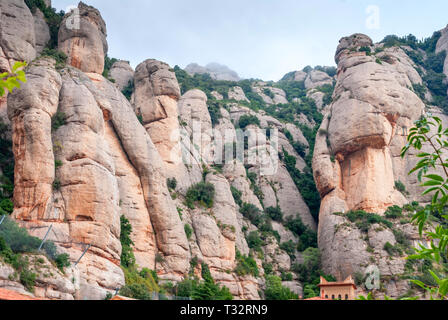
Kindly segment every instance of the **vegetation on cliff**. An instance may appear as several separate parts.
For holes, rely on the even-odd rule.
[[[30,11],[34,13],[36,9],[39,9],[43,14],[48,26],[50,30],[50,40],[47,45],[49,49],[53,49],[57,48],[58,44],[58,37],[59,27],[66,12],[62,11],[57,13],[55,8],[47,7],[44,0],[25,0],[26,4],[30,10]]]
[[[432,299],[446,299],[448,295],[448,217],[446,214],[446,209],[448,202],[448,170],[447,172],[448,163],[442,155],[448,147],[448,129],[444,129],[440,118],[432,116],[426,117],[422,117],[410,131],[408,138],[408,144],[402,149],[402,157],[405,157],[408,152],[411,148],[421,153],[416,155],[420,160],[410,173],[417,173],[418,179],[422,187],[425,187],[423,194],[433,194],[431,204],[414,215],[413,220],[418,223],[420,236],[424,233],[426,238],[430,240],[430,246],[427,247],[422,245],[416,250],[416,254],[410,256],[409,259],[424,259],[432,264],[432,268],[429,271],[432,277],[432,284],[425,283],[419,279],[412,282],[427,291],[430,295]],[[432,217],[436,218],[440,222],[433,228],[429,228],[428,220]],[[432,169],[440,168],[444,175],[441,175],[432,173]],[[432,152],[422,152],[422,146],[429,146]]]

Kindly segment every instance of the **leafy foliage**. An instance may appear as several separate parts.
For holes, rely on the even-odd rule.
[[[134,244],[130,236],[132,232],[132,227],[129,221],[125,216],[121,216],[120,219],[121,230],[120,237],[120,241],[122,246],[121,263],[123,267],[127,268],[135,266],[135,257],[133,253],[132,247]]]
[[[160,288],[157,282],[156,274],[151,270],[144,268],[139,272],[136,268],[132,267],[130,268],[123,268],[124,273],[125,277],[125,283],[127,284],[120,289],[119,293],[124,296],[139,300],[151,300],[153,292],[161,292]]]
[[[297,247],[297,246],[294,242],[290,240],[290,241],[285,242],[281,243],[279,247],[287,253],[291,258],[295,258],[295,251]]]
[[[305,168],[304,173],[300,172],[296,167],[296,163],[297,161],[295,157],[289,155],[287,151],[284,150],[284,160],[287,169],[291,177],[296,185],[309,208],[314,218],[317,219],[320,208],[320,196],[317,190],[312,172],[311,171],[310,167]]]
[[[268,275],[267,277],[266,275],[266,285],[265,296],[266,300],[289,300],[298,299],[298,296],[292,292],[289,288],[282,286],[282,281],[280,277],[272,275]]]
[[[6,90],[12,93],[15,88],[20,88],[21,85],[20,82],[25,83],[27,82],[25,72],[22,70],[27,66],[27,62],[16,62],[13,67],[11,73],[5,72],[0,74],[0,97],[4,96]]]
[[[167,181],[167,187],[172,190],[175,190],[177,186],[177,182],[176,178],[168,178]]]
[[[243,203],[241,198],[242,196],[242,192],[235,188],[236,187],[231,186],[231,192],[233,197],[236,204],[241,207]]]
[[[277,206],[278,207],[270,207],[266,209],[266,214],[273,220],[278,222],[282,222],[283,220],[283,214],[281,208]]]
[[[432,36],[421,41],[418,40],[414,35],[410,34],[408,36],[400,37],[393,35],[389,35],[385,37],[382,41],[385,48],[396,46],[410,46],[413,50],[421,49],[427,52],[427,53],[434,52],[436,48],[436,45],[441,36],[441,32],[435,32]]]
[[[201,182],[196,184],[189,188],[186,194],[186,204],[190,209],[194,209],[195,203],[199,203],[207,208],[212,208],[213,206],[215,194],[215,189],[213,185],[205,182]]]
[[[259,226],[260,226],[263,221],[263,215],[262,213],[255,205],[247,203],[243,203],[243,204],[240,209],[240,213],[246,218],[254,225],[258,227]]]
[[[56,62],[56,66],[55,64],[56,69],[62,69],[65,65],[68,58],[66,54],[62,52],[57,50],[58,49],[53,49],[45,48],[43,52],[42,51],[42,56],[45,56],[53,58]]]
[[[64,268],[67,267],[69,267],[71,264],[69,259],[69,255],[64,253],[65,254],[61,254],[56,257],[55,262],[56,265],[61,272],[64,272]]]
[[[189,224],[185,224],[184,229],[186,235],[188,239],[190,239],[193,233],[193,230]]]
[[[261,239],[259,231],[253,231],[249,233],[249,234],[246,238],[247,243],[249,247],[249,248],[253,249],[257,251],[261,251],[261,247],[264,245],[264,241]]]
[[[51,122],[52,130],[53,132],[57,130],[62,126],[66,124],[66,114],[62,112],[58,111],[59,112],[56,112],[52,118]]]
[[[7,217],[0,226],[0,255],[6,263],[10,264],[17,272],[21,282],[27,290],[32,291],[35,284],[36,274],[29,270],[29,262],[28,257],[23,255],[29,253],[36,253],[42,241],[41,239],[29,235],[27,230],[18,226],[16,222]],[[67,254],[58,254],[54,243],[50,241],[46,241],[42,247],[43,251],[49,259],[53,260],[59,269],[64,273],[64,267],[68,267],[70,264]]]
[[[300,217],[293,218],[289,217],[286,221],[286,227],[297,236],[300,240],[299,244],[296,249],[301,252],[305,251],[309,247],[317,248],[317,233],[310,229],[309,227],[305,226]]]
[[[118,59],[114,58],[110,58],[106,53],[105,57],[104,68],[103,75],[104,77],[109,79],[110,81],[110,77],[109,73],[111,68],[115,62],[118,62]]]
[[[212,124],[213,127],[219,124],[220,120],[222,117],[221,111],[220,109],[222,105],[223,104],[219,101],[215,100],[209,100],[207,104],[209,113],[211,118]]]
[[[255,125],[260,126],[260,120],[254,115],[243,115],[239,120],[238,126],[242,129],[244,129],[248,126],[251,125]]]
[[[238,276],[252,275],[255,277],[259,277],[259,271],[257,265],[255,261],[252,257],[242,255],[237,249],[236,256],[237,265],[234,271]]]
[[[123,88],[122,92],[125,97],[130,101],[131,99],[131,97],[134,91],[135,85],[133,80],[130,80],[127,85]]]
[[[442,267],[448,260],[447,254],[448,240],[448,229],[447,227],[448,217],[445,213],[445,209],[448,201],[448,163],[443,155],[448,148],[448,129],[443,128],[442,120],[437,117],[429,115],[428,117],[423,117],[415,123],[415,126],[411,129],[407,140],[408,144],[402,149],[402,158],[406,155],[411,148],[419,152],[416,156],[420,160],[410,172],[409,174],[417,173],[418,180],[425,189],[422,195],[433,194],[431,204],[414,215],[413,219],[418,225],[421,237],[431,216],[437,216],[442,219],[441,223],[435,227],[435,231],[426,231],[425,235],[431,242],[428,248],[422,245],[417,250],[416,254],[410,256],[409,259],[425,259]],[[446,299],[448,296],[448,285],[447,270],[445,267],[445,271],[438,274],[435,270],[429,270],[434,283],[429,285],[420,280],[413,280],[413,283],[427,291],[433,299]],[[437,174],[429,172],[437,168],[443,172],[443,177]],[[432,152],[422,152],[423,145],[431,148]]]
[[[177,284],[175,290],[177,292],[177,296],[181,297],[190,298],[194,300],[233,300],[233,297],[227,287],[217,285],[211,275],[208,265],[203,262],[201,266],[202,270],[202,275],[203,281],[199,281],[199,279],[195,278],[188,278]]]
[[[303,264],[294,264],[293,269],[299,276],[299,280],[304,286],[304,297],[305,299],[314,297],[319,296],[320,291],[317,286],[320,282],[320,276],[324,277],[328,281],[337,281],[334,277],[330,275],[325,275],[321,270],[321,255],[319,249],[315,248],[307,248],[303,253]]]

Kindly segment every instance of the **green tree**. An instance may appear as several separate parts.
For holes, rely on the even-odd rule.
[[[120,219],[121,227],[120,240],[122,247],[121,261],[121,265],[126,268],[133,267],[135,264],[135,257],[133,253],[132,246],[134,244],[130,237],[132,231],[132,227],[129,221],[125,216],[121,216]]]
[[[294,293],[288,288],[282,286],[282,282],[280,277],[272,275],[268,275],[267,277],[266,275],[266,285],[265,296],[266,300],[289,300],[298,299],[298,296]]]
[[[433,269],[429,271],[434,281],[432,285],[423,282],[419,280],[412,280],[412,282],[427,291],[430,295],[432,299],[448,299],[448,286],[447,269],[444,267],[448,261],[447,253],[448,239],[448,215],[446,215],[446,210],[448,199],[448,162],[444,154],[448,149],[448,129],[444,129],[441,118],[429,115],[427,117],[423,117],[415,123],[407,139],[408,143],[402,150],[401,156],[405,157],[408,152],[411,148],[419,152],[416,156],[420,160],[410,172],[409,174],[417,173],[418,180],[425,189],[422,195],[432,194],[432,199],[431,204],[421,210],[414,215],[413,220],[418,224],[420,236],[425,233],[426,238],[430,240],[431,244],[428,248],[422,245],[417,249],[415,254],[408,257],[410,259],[424,259],[430,261],[434,265]],[[434,227],[434,231],[428,228],[430,217],[434,217],[438,220],[438,224]],[[433,173],[435,168],[444,173],[441,175]],[[432,151],[428,152],[422,152],[422,147],[427,147]]]
[[[5,72],[0,74],[0,97],[4,96],[6,90],[12,93],[15,88],[20,88],[21,84],[19,82],[26,83],[26,77],[23,68],[27,66],[27,62],[16,62],[13,67],[11,72]]]

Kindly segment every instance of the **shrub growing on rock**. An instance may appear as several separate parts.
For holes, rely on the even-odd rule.
[[[215,189],[213,185],[205,182],[201,182],[194,185],[188,189],[186,196],[186,205],[191,209],[195,209],[195,203],[199,203],[207,208],[212,208],[214,203]]]
[[[266,209],[266,214],[273,220],[278,222],[282,222],[283,220],[283,214],[280,207],[276,206],[278,207],[270,207]]]
[[[189,224],[185,224],[184,228],[185,232],[186,235],[188,239],[190,239],[192,235],[193,231],[193,230]]]
[[[245,129],[247,126],[251,125],[255,125],[260,126],[260,121],[257,116],[251,115],[243,115],[239,120],[238,124],[241,129]]]
[[[241,276],[248,275],[253,275],[254,277],[258,277],[259,275],[259,271],[257,265],[255,261],[252,257],[242,255],[238,250],[236,253],[237,266],[234,271],[237,275]]]
[[[231,192],[233,197],[236,204],[241,207],[242,205],[242,201],[241,196],[242,198],[242,192],[235,188],[236,187],[231,186]]]
[[[266,285],[265,296],[266,300],[287,300],[298,299],[298,296],[294,293],[288,288],[282,286],[282,281],[280,277],[272,275],[268,275],[266,278]]]
[[[261,211],[255,205],[247,203],[243,203],[242,207],[240,209],[240,213],[246,218],[251,221],[251,223],[258,227],[261,224],[263,220]]]

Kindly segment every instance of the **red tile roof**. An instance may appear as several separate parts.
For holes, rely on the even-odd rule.
[[[15,291],[2,288],[0,288],[0,300],[42,300],[37,298],[21,294]]]
[[[324,279],[326,278],[321,277],[321,283],[317,286],[319,287],[323,287],[342,286],[351,286],[355,289],[357,289],[357,288],[354,281],[350,275],[347,279],[341,282],[329,282]]]

